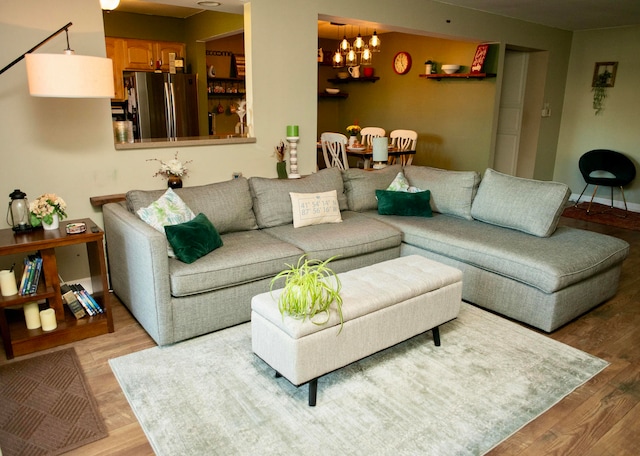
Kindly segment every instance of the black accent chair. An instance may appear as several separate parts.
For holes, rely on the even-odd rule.
[[[624,203],[625,211],[627,211],[627,205],[624,193],[623,186],[627,185],[633,181],[636,175],[636,169],[634,163],[626,156],[621,153],[615,151],[602,149],[588,151],[579,158],[579,168],[586,184],[575,205],[577,207],[581,198],[589,184],[596,185],[587,209],[588,214],[590,210],[599,185],[611,187],[611,208],[613,208],[613,187],[619,187],[621,191]],[[595,177],[590,175],[595,171],[606,171],[615,177]]]

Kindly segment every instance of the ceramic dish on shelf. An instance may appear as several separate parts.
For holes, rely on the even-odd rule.
[[[339,89],[335,88],[326,88],[325,91],[329,94],[337,94],[341,91]]]
[[[460,68],[460,65],[450,64],[446,64],[441,66],[442,71],[447,74],[453,74],[457,72]]]
[[[348,147],[348,150],[353,151],[363,151],[367,148],[363,147]]]

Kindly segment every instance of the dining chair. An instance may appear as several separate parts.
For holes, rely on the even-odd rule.
[[[344,170],[349,168],[346,149],[347,141],[347,137],[341,133],[325,132],[321,134],[321,144],[325,163],[327,168],[334,167]]]
[[[395,148],[399,151],[412,150],[416,150],[417,138],[417,132],[412,130],[397,129],[390,132],[391,143],[391,147]],[[402,167],[403,166],[411,165],[413,158],[413,154],[403,154],[399,156]],[[396,161],[396,156],[389,156],[389,164],[394,164]]]
[[[378,127],[363,127],[360,132],[361,138],[361,143],[366,147],[372,147],[372,139],[376,137],[381,137],[385,136],[386,132],[384,128]]]

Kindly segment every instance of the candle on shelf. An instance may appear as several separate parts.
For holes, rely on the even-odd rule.
[[[40,318],[42,326],[42,331],[49,331],[53,330],[57,328],[57,324],[56,319],[55,310],[51,308],[46,309],[40,312]]]
[[[39,309],[37,302],[31,302],[24,304],[23,308],[27,329],[36,329],[41,327],[41,322],[40,318]]]
[[[373,160],[374,164],[373,168],[378,169],[384,168],[388,159],[388,141],[387,137],[377,137],[372,139],[373,145]]]
[[[16,280],[15,279],[15,275],[13,270],[2,270],[0,273],[0,289],[2,296],[12,296],[18,293]]]
[[[287,132],[287,137],[298,137],[299,135],[299,126],[297,125],[288,125],[286,130]]]

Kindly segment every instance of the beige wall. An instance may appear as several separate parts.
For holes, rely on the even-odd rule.
[[[558,153],[555,164],[554,179],[569,184],[573,193],[579,195],[584,187],[584,181],[578,169],[578,160],[581,155],[589,150],[601,148],[615,150],[623,153],[631,158],[640,173],[640,58],[640,27],[626,27],[613,29],[588,31],[575,33],[574,37],[566,86],[566,92],[561,131],[558,144]],[[595,62],[619,61],[614,88],[608,89],[604,112],[596,116],[592,106],[592,97],[591,86]],[[627,201],[633,203],[633,209],[640,212],[640,178],[636,178],[635,182],[624,191]],[[610,202],[610,190],[602,188],[597,194],[605,201]],[[614,199],[623,202],[619,191],[614,191]],[[586,191],[591,193],[593,186]]]
[[[148,158],[170,159],[177,150],[181,158],[193,160],[192,172],[185,182],[189,186],[230,179],[235,170],[247,175],[276,176],[273,148],[284,136],[287,124],[300,124],[299,163],[302,174],[313,172],[316,160],[317,116],[317,21],[319,15],[367,20],[404,28],[412,34],[451,36],[469,41],[488,41],[550,51],[545,98],[554,107],[554,117],[543,123],[538,148],[541,171],[535,177],[552,178],[571,39],[570,33],[423,0],[397,0],[393,2],[362,0],[342,1],[254,0],[245,6],[249,113],[257,140],[255,144],[124,151],[114,150],[108,100],[35,99],[28,95],[25,67],[23,61],[0,76],[0,128],[2,162],[0,180],[5,197],[15,188],[20,188],[33,198],[44,192],[55,192],[68,201],[70,218],[91,217],[102,225],[101,212],[90,205],[89,196],[121,193],[133,188],[148,189],[165,187],[165,181],[152,177],[156,167]],[[69,31],[71,44],[78,54],[105,56],[104,29],[98,0],[23,0],[0,3],[0,62],[8,62],[69,21],[74,24]],[[484,147],[489,146],[486,130],[493,129],[494,117],[486,119],[487,111],[476,116],[482,131],[457,142],[464,133],[452,120],[450,130],[435,132],[455,144],[455,149],[446,150],[454,167],[483,168],[486,161],[478,152],[477,140]],[[461,109],[469,109],[462,98],[451,107],[438,106],[438,116],[455,119]],[[39,52],[60,52],[65,43],[63,35],[47,43]],[[437,82],[419,80],[413,71],[406,78],[414,78],[421,88]],[[417,118],[421,116],[421,106],[410,106],[410,113]],[[501,84],[499,76],[486,87]],[[614,110],[612,98],[605,116]],[[461,87],[450,84],[456,92]],[[2,216],[0,226],[7,226]],[[394,125],[390,116],[386,124]],[[77,277],[68,273],[66,279]]]

